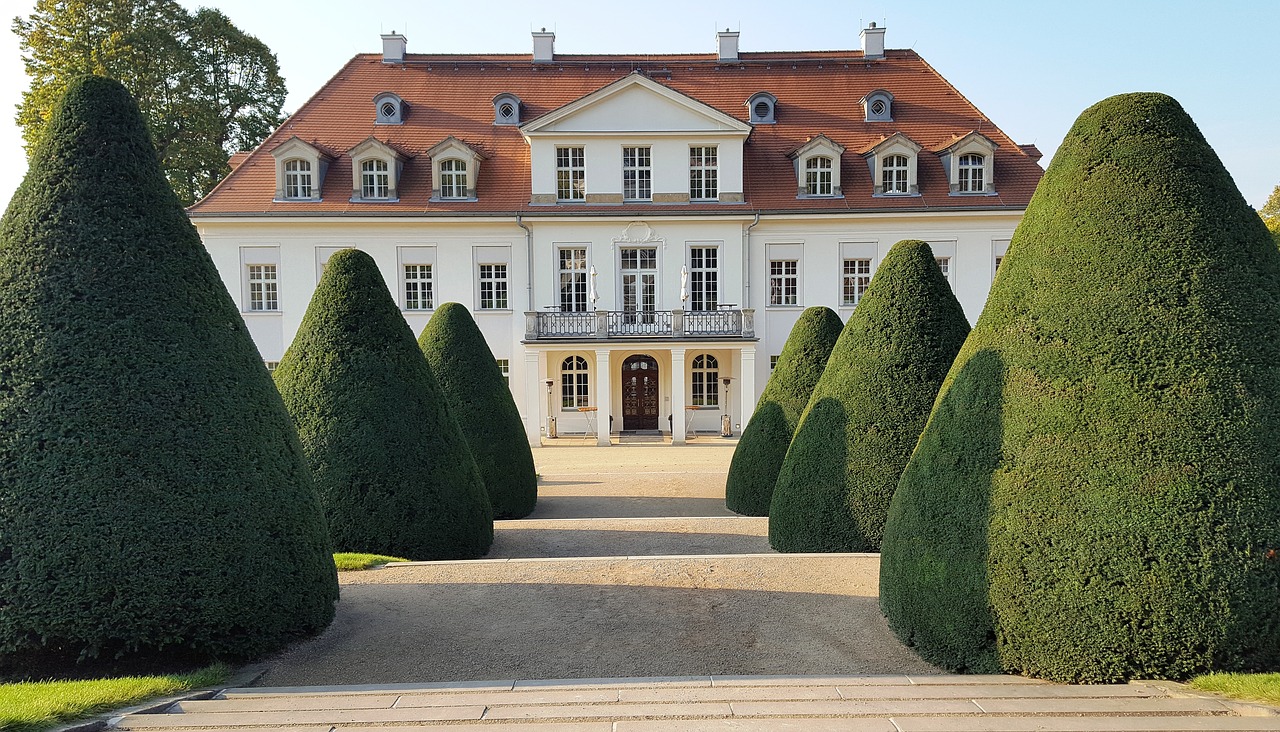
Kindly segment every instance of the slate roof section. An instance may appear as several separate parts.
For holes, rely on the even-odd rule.
[[[530,55],[407,55],[405,64],[383,64],[381,54],[360,54],[351,60],[204,199],[189,209],[193,216],[244,215],[509,215],[520,211],[530,216],[588,213],[638,216],[767,212],[843,212],[948,209],[1025,209],[1043,172],[1030,146],[1019,146],[912,50],[888,50],[884,59],[866,60],[859,51],[741,53],[737,63],[720,63],[714,54],[638,55],[558,55],[552,64],[533,64]],[[750,121],[746,100],[762,90],[777,95],[776,124],[755,126],[744,147],[745,203],[531,205],[530,151],[518,127],[494,125],[492,98],[506,91],[522,100],[521,121],[527,123],[636,71],[744,122]],[[399,184],[398,203],[352,203],[350,157],[337,153],[324,178],[321,201],[273,202],[275,171],[271,150],[295,136],[326,150],[345,151],[372,136],[410,155]],[[922,151],[918,166],[919,197],[874,197],[867,162],[852,151],[868,149],[882,138],[901,132],[928,150],[976,130],[998,144],[993,177],[998,196],[952,196],[938,155]],[[486,154],[474,201],[431,201],[431,164],[425,152],[452,135]],[[821,133],[846,148],[841,171],[843,199],[797,198],[794,163],[787,155]],[[410,105],[403,125],[375,125],[374,96],[390,89]],[[893,122],[865,122],[859,99],[879,88],[894,94]]]

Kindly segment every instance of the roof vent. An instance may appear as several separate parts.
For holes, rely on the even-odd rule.
[[[739,54],[738,50],[739,42],[739,32],[731,32],[727,27],[725,31],[717,33],[718,60],[723,63],[735,63],[739,61]]]
[[[406,52],[407,40],[405,36],[398,34],[394,30],[389,34],[381,35],[383,46],[383,62],[391,64],[403,64]]]
[[[861,31],[862,50],[865,59],[881,59],[885,57],[884,49],[885,51],[884,40],[885,28],[877,28],[876,23],[872,22],[867,29]]]
[[[521,101],[516,95],[509,93],[502,93],[493,98],[495,116],[494,125],[519,125]]]
[[[532,59],[534,63],[552,63],[554,60],[554,49],[555,33],[546,31],[545,27],[538,31],[532,32],[533,44],[533,54]]]
[[[762,91],[751,96],[745,103],[749,110],[749,121],[753,124],[775,124],[776,97],[768,92]]]

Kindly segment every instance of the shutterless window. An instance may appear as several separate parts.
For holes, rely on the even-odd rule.
[[[254,311],[274,311],[279,309],[277,281],[277,267],[273,264],[256,264],[247,266],[249,291],[249,310]]]
[[[872,274],[870,259],[844,259],[843,264],[842,295],[842,306],[856,306],[869,285]]]
[[[311,168],[311,163],[305,160],[294,159],[284,162],[285,177],[284,196],[290,199],[306,199],[312,197],[313,190]]]
[[[798,301],[798,269],[796,260],[772,260],[770,264],[770,305],[777,306],[796,305]]]
[[[709,354],[700,354],[693,359],[692,365],[691,406],[718,406],[718,363],[716,358]]]
[[[770,364],[769,369],[771,374],[776,369],[780,356],[781,355],[770,355]]]
[[[568,312],[583,312],[587,310],[588,291],[587,252],[586,248],[561,248],[559,252],[559,276],[560,310]]]
[[[441,198],[459,199],[467,197],[467,166],[464,160],[450,159],[441,161],[440,165],[441,177],[439,194]]]
[[[479,267],[480,309],[508,309],[508,293],[507,264],[481,264]]]
[[[959,191],[966,193],[979,193],[984,192],[984,156],[976,154],[966,154],[959,157]]]
[[[950,257],[936,257],[935,260],[944,278],[950,282]]]
[[[557,199],[563,201],[579,201],[585,199],[585,182],[584,147],[572,147],[570,148],[557,148]]]
[[[690,199],[695,200],[718,200],[718,167],[717,148],[712,146],[690,148]]]
[[[390,194],[389,175],[389,167],[386,161],[377,159],[362,161],[361,166],[361,196],[366,199],[388,199]]]
[[[832,158],[823,156],[807,158],[805,166],[805,182],[807,195],[816,196],[828,196],[833,194],[832,181]]]
[[[698,311],[715,310],[718,305],[718,247],[691,247],[690,252],[690,264],[689,277],[691,310]]]
[[[651,174],[651,149],[647,147],[623,147],[623,195],[626,200],[652,200]]]
[[[432,265],[421,264],[417,265],[404,265],[405,310],[425,310],[434,308],[433,278]]]
[[[269,372],[273,372],[279,365],[279,361],[264,361],[265,366]]]
[[[882,173],[882,180],[883,192],[887,194],[904,194],[908,192],[908,158],[903,155],[890,155],[885,157]]]
[[[510,384],[510,364],[509,359],[495,359],[499,370],[502,375],[504,382],[509,388]]]
[[[567,357],[562,363],[561,373],[562,408],[569,409],[588,406],[589,387],[587,362],[583,358],[576,356]]]

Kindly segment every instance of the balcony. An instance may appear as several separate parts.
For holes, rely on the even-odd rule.
[[[648,339],[755,339],[754,309],[736,309],[729,306],[715,310],[686,312],[682,309],[666,311],[646,311],[526,312],[525,341],[571,340]]]

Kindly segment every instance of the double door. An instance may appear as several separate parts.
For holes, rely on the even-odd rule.
[[[628,357],[622,364],[622,431],[658,430],[659,397],[658,380],[658,362],[651,356],[642,354]]]

